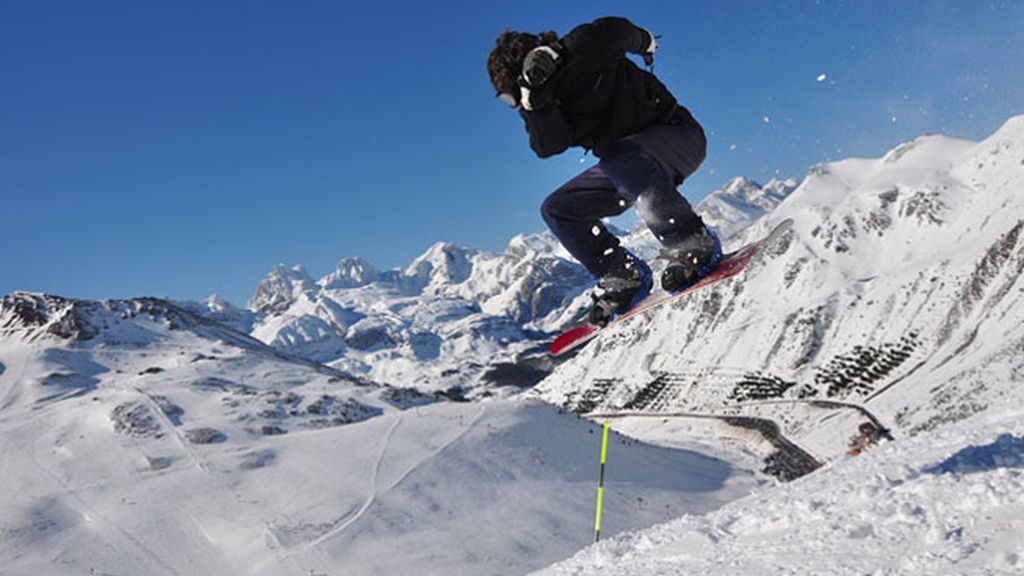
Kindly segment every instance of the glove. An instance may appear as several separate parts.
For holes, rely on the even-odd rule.
[[[554,74],[557,68],[558,53],[552,48],[547,46],[540,46],[530,51],[524,60],[523,66],[522,75],[527,87],[536,88],[541,86],[547,82]]]
[[[640,56],[643,57],[643,64],[648,68],[654,68],[654,54],[657,50],[657,37],[652,34],[650,30],[644,29],[642,30],[647,33],[647,36],[650,36],[650,43]]]
[[[547,83],[557,69],[558,54],[553,48],[546,46],[540,46],[530,51],[524,60],[522,73],[519,84],[521,93],[520,102],[525,110],[530,111],[542,108],[552,101],[552,88]]]
[[[648,30],[643,30],[647,33],[650,38],[650,44],[644,52],[653,56],[657,49],[657,37],[652,33]]]
[[[655,35],[646,29],[644,30],[650,38],[650,44],[642,55],[643,60],[646,66],[653,67],[654,55],[657,49],[657,39]]]
[[[552,100],[552,88],[549,84],[535,89],[525,86],[520,86],[520,103],[523,109],[530,111],[538,110],[549,104]]]

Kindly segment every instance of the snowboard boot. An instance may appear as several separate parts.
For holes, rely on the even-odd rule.
[[[670,293],[676,293],[691,287],[714,270],[723,258],[721,244],[716,234],[705,227],[685,239],[678,245],[662,250],[661,257],[668,260],[669,264],[663,272],[661,278],[662,289]]]
[[[603,326],[622,313],[629,310],[650,293],[653,283],[652,272],[645,262],[624,249],[625,256],[623,264],[616,266],[598,280],[597,290],[590,295],[593,301],[588,320],[592,325]]]

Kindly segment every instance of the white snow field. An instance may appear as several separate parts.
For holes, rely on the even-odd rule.
[[[785,574],[790,575],[892,575],[1023,574],[1024,566],[1024,410],[1014,409],[976,416],[927,435],[881,445],[857,457],[845,457],[812,474],[789,483],[763,488],[710,514],[690,514],[650,529],[630,533],[591,546],[567,561],[536,573],[545,576],[613,574],[624,576]]]
[[[54,324],[14,330],[11,314],[0,320],[7,328],[0,354],[0,485],[0,573],[7,575],[76,574],[140,575],[191,574],[285,575],[394,574],[521,574],[565,558],[591,541],[600,445],[599,426],[536,400],[494,399],[471,403],[437,402],[413,392],[356,382],[332,371],[286,357],[228,330],[208,327],[179,309],[132,302],[89,306],[72,314],[83,331],[102,326],[97,336],[68,344],[47,332]],[[757,480],[751,472],[693,451],[652,446],[614,436],[609,452],[616,466],[609,472],[605,534],[652,525],[687,512],[708,511],[747,492]],[[14,297],[50,307],[53,314],[63,303],[23,293]],[[127,308],[147,311],[125,320]]]

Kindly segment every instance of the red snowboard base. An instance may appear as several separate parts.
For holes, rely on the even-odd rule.
[[[638,303],[630,310],[614,319],[603,327],[587,324],[572,328],[558,336],[549,347],[551,356],[559,356],[586,343],[602,332],[620,323],[660,305],[732,277],[742,271],[760,251],[762,247],[771,243],[792,227],[792,219],[786,219],[777,225],[766,237],[748,244],[725,256],[720,264],[709,274],[694,285],[678,293],[654,292]]]

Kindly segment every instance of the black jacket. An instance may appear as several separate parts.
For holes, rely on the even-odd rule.
[[[643,54],[652,42],[650,34],[623,18],[607,17],[576,27],[559,41],[558,69],[545,85],[535,90],[552,90],[551,103],[533,111],[520,110],[530,137],[530,146],[540,158],[556,155],[573,146],[582,146],[601,156],[603,149],[619,138],[638,132],[667,118],[677,106],[676,99],[654,75],[642,69],[626,57],[626,53]]]

